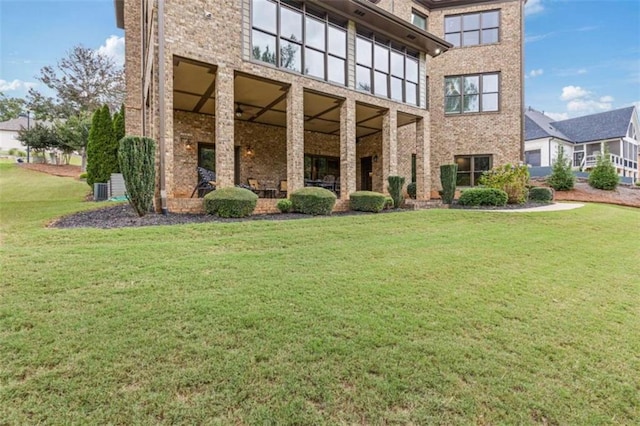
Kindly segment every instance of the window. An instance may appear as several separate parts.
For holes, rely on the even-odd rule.
[[[445,40],[453,44],[455,47],[497,43],[499,39],[500,12],[496,10],[487,12],[459,15],[445,16]]]
[[[304,180],[322,180],[327,175],[334,175],[338,181],[339,180],[340,174],[340,159],[336,157],[321,156],[313,155],[304,155]]]
[[[470,75],[445,77],[445,113],[450,114],[488,112],[494,112],[499,110],[499,73],[491,73],[493,74]]]
[[[419,13],[414,10],[412,10],[411,17],[412,24],[424,30],[428,29],[427,28],[427,17]]]
[[[418,53],[384,39],[366,31],[361,31],[356,38],[356,89],[399,101],[418,106],[418,88],[419,68]]]
[[[575,151],[573,154],[573,167],[580,167],[582,166],[582,162],[585,156],[585,155],[584,151]]]
[[[455,156],[455,162],[458,166],[457,179],[457,186],[474,186],[478,184],[478,180],[485,171],[491,170],[492,164],[492,155],[470,155],[468,156]]]
[[[411,157],[411,182],[414,183],[416,182],[417,170],[417,156],[416,154],[412,154]]]
[[[525,151],[525,163],[530,166],[534,167],[538,167],[541,166],[541,150],[539,149],[537,150]]]
[[[198,143],[198,167],[202,167],[215,172],[216,169],[215,164],[215,144]]]
[[[253,59],[271,64],[286,69],[343,85],[346,85],[346,57],[347,33],[345,27],[346,23],[336,19],[323,12],[309,8],[302,2],[290,0],[252,0],[252,55]]]

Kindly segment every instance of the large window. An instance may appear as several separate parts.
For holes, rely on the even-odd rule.
[[[450,114],[488,112],[499,111],[499,73],[487,74],[459,76],[451,76],[445,78],[445,113]]]
[[[457,179],[457,186],[473,186],[477,185],[479,179],[485,171],[491,170],[492,164],[492,159],[491,155],[470,155],[466,156],[456,156],[455,161],[458,166]]]
[[[410,50],[365,31],[360,31],[356,39],[356,89],[361,90],[402,102],[418,105],[419,99],[419,68],[418,53]]]
[[[291,0],[252,0],[252,55],[253,59],[272,64],[279,67],[343,85],[346,85],[346,49],[347,41],[346,22],[334,18],[323,12],[307,7],[305,3]]]
[[[486,12],[469,14],[445,16],[445,40],[453,44],[455,47],[497,43],[499,40],[500,12],[495,10]]]
[[[333,157],[313,155],[304,155],[304,176],[305,180],[322,180],[328,175],[332,175],[338,180],[340,176],[340,159],[337,157]]]

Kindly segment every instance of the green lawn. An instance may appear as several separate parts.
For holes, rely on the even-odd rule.
[[[1,263],[0,296],[0,424],[137,424],[141,423],[296,424],[635,424],[640,417],[640,210],[595,204],[567,212],[511,214],[441,210],[275,222],[220,223],[110,230],[79,229],[69,230],[47,229],[42,226],[55,216],[92,206],[80,201],[88,188],[85,183],[22,170],[12,164],[0,164]]]

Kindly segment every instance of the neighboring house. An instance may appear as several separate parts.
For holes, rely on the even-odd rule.
[[[304,0],[212,0],[195,3],[189,0],[115,0],[117,25],[125,30],[127,95],[125,103],[127,134],[145,135],[158,140],[158,200],[163,210],[190,210],[202,205],[189,199],[197,180],[196,166],[215,170],[219,188],[256,180],[267,189],[285,183],[289,193],[317,181],[336,179],[334,189],[340,198],[337,208],[347,205],[349,194],[357,190],[386,191],[387,176],[400,175],[417,183],[418,199],[428,199],[440,189],[439,165],[458,162],[460,185],[474,185],[482,172],[500,164],[521,162],[523,137],[523,0]]]
[[[26,151],[26,147],[18,139],[18,133],[22,127],[26,129],[28,125],[26,117],[20,117],[15,119],[11,119],[0,123],[0,151],[6,152],[11,149],[16,148],[22,151]],[[35,125],[34,120],[31,120],[31,125]]]
[[[639,179],[638,157],[639,153],[640,127],[635,106],[620,109],[559,121],[555,121],[542,113],[530,108],[525,112],[525,162],[530,165],[546,167],[551,166],[557,155],[557,150],[560,145],[564,146],[565,157],[571,159],[573,168],[587,171],[595,167],[598,153],[604,153],[606,149],[610,154],[610,159],[620,176],[628,177],[635,182]]]

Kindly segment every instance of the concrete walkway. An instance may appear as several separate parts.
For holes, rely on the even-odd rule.
[[[538,207],[519,209],[510,209],[488,210],[479,210],[477,211],[498,212],[518,213],[533,212],[541,212],[560,211],[571,210],[585,206],[581,203],[554,203],[552,204],[546,205]]]

